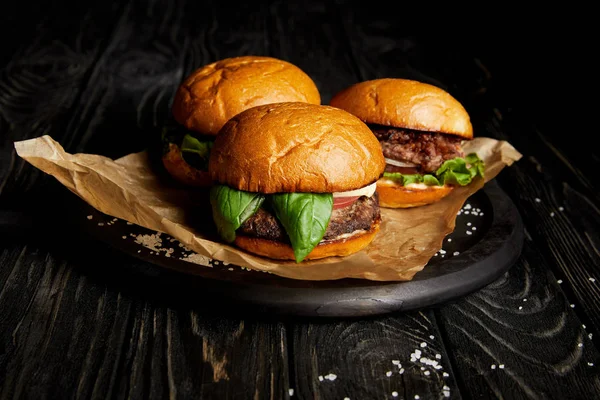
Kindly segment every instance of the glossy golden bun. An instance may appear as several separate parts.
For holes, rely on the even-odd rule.
[[[361,82],[353,85],[336,94],[330,101],[330,105],[343,109],[357,116],[362,120],[367,123],[432,132],[437,132],[456,135],[468,139],[473,139],[473,130],[469,115],[461,103],[444,90],[436,86],[412,80],[396,78],[386,78]]]
[[[175,95],[171,111],[176,121],[190,130],[209,135],[216,135],[220,128],[233,116],[246,109],[259,105],[278,102],[296,101],[317,104],[321,103],[320,94],[313,80],[298,67],[290,63],[276,58],[256,56],[243,56],[224,59],[202,67],[190,74],[179,87]]]
[[[318,259],[335,256],[345,256],[356,253],[369,245],[374,239],[380,228],[380,220],[377,220],[368,231],[344,239],[322,242],[315,247],[307,256],[303,261]],[[291,246],[287,244],[271,240],[255,238],[244,236],[238,234],[235,240],[235,244],[239,247],[249,252],[274,259],[285,260],[295,260],[294,252]]]
[[[338,108],[297,102],[257,106],[238,114],[225,124],[217,136],[211,151],[208,170],[213,180],[239,190],[264,193],[295,192],[330,193],[357,189],[377,181],[385,169],[385,162],[379,142],[368,127],[356,117]]]
[[[448,195],[452,191],[454,187],[449,185],[437,186],[429,186],[426,188],[414,188],[403,186],[393,182],[388,179],[383,178],[377,181],[377,192],[379,196],[379,202],[381,207],[390,208],[407,208],[421,206],[437,202]]]

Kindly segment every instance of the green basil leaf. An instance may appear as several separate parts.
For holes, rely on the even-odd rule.
[[[180,147],[183,159],[194,168],[202,170],[207,170],[210,153],[213,143],[212,141],[201,141],[195,137],[189,134],[184,134]]]
[[[271,202],[276,215],[286,231],[291,242],[296,262],[301,262],[317,245],[322,240],[331,217],[333,206],[333,195],[330,193],[321,194],[311,193],[284,193],[271,195]]]
[[[262,204],[265,198],[262,194],[240,191],[224,185],[212,185],[210,192],[210,201],[213,214],[213,219],[216,225],[219,235],[226,241],[230,243],[234,241],[236,236],[235,231],[249,218],[255,213]]]
[[[396,180],[401,186],[407,185],[413,183],[423,183],[429,186],[440,186],[441,184],[437,178],[434,175],[428,174],[423,175],[419,174],[410,174],[406,175],[396,172],[384,172],[383,176],[390,179]]]

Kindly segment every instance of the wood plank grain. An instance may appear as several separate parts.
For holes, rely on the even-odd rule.
[[[52,6],[52,2],[46,2],[39,7],[33,7],[25,1],[9,7],[9,12],[2,17],[7,19],[1,28],[3,48],[0,65],[0,203],[7,207],[18,207],[22,201],[21,194],[31,189],[35,182],[41,179],[40,186],[49,181],[40,171],[30,167],[14,153],[13,141],[49,134],[60,140],[65,134],[65,127],[73,108],[79,106],[81,91],[92,71],[114,23],[117,19],[120,6],[118,1],[109,5],[74,3],[66,15],[61,7]],[[91,23],[95,18],[107,22],[102,24]]]
[[[524,125],[518,130],[506,124],[490,102],[488,90],[490,75],[474,58],[459,45],[452,46],[452,40],[440,42],[418,37],[390,36],[392,21],[388,18],[372,19],[346,8],[347,30],[362,80],[388,76],[415,78],[444,87],[464,103],[470,113],[478,135],[510,140],[520,151],[529,138],[523,133],[528,127]],[[545,301],[551,303],[565,315],[564,323],[557,326],[554,322],[541,316],[535,319],[539,330],[546,331],[557,331],[550,346],[560,346],[564,337],[571,337],[581,331],[581,324],[575,313],[580,304],[588,303],[582,313],[594,315],[596,289],[588,279],[598,263],[597,254],[589,242],[595,242],[596,233],[585,235],[567,226],[565,236],[562,225],[543,228],[546,223],[556,223],[550,217],[551,212],[558,214],[559,203],[555,211],[549,210],[543,221],[525,214],[524,219],[530,233],[535,236],[535,242],[551,255],[546,260],[548,265],[564,272],[586,270],[578,273],[580,283],[588,281],[578,300],[575,310],[562,300],[565,294],[559,290],[549,292]],[[555,203],[553,185],[561,186],[550,172],[540,180],[528,171],[524,172],[520,164],[502,173],[499,179],[513,199],[519,198],[518,205],[526,210],[534,205],[539,206],[535,199],[543,197],[544,191]],[[478,346],[468,346],[469,360],[489,359],[485,349],[495,348],[497,337],[472,333],[482,330],[494,330],[490,321],[479,319],[475,321],[464,318],[455,323],[458,317],[443,308],[436,319],[445,326],[452,325],[477,342]],[[507,385],[503,377],[485,374],[486,384],[466,385],[479,371],[462,362],[455,367],[456,378],[465,396],[477,396],[476,386],[492,388],[482,395],[511,398],[513,386]],[[541,368],[535,375],[536,382],[544,382],[544,394],[559,393],[561,371]],[[506,330],[518,330],[522,321],[494,310],[483,311],[490,315],[496,315],[497,322]],[[528,354],[532,361],[544,365],[553,364],[552,354],[535,347],[531,340],[524,341],[537,350]],[[556,166],[558,161],[542,154],[547,150],[539,148],[540,141],[530,141],[526,157],[541,157]],[[583,398],[597,390],[595,383],[587,386],[580,383],[572,388],[571,396]],[[512,374],[523,377],[532,376],[524,360],[516,361]],[[543,281],[545,273],[544,269],[531,269],[527,278],[531,281]],[[510,273],[502,283],[509,288],[519,287],[519,280]],[[488,291],[483,289],[477,295],[481,302],[495,304]],[[519,261],[531,266],[537,262],[527,251]],[[563,165],[557,167],[573,181],[578,179]],[[473,301],[471,296],[451,307],[466,307]],[[581,211],[596,218],[590,203]],[[522,391],[515,390],[520,397],[532,395],[524,385]],[[464,343],[449,343],[455,349],[465,347]],[[514,344],[518,337],[510,337],[505,342]],[[576,381],[578,374],[574,373],[571,377]],[[520,121],[528,121],[522,115]],[[590,298],[585,301],[583,293]],[[444,62],[433,62],[436,58]]]
[[[570,299],[565,296],[533,240],[527,237],[524,256],[503,278],[461,301],[441,308],[437,314],[440,327],[448,346],[453,349],[451,356],[452,362],[461,373],[457,377],[465,388],[466,398],[555,399],[580,398],[596,398],[600,392],[600,376],[597,369],[600,364],[600,354],[589,335],[589,331],[570,307]]]
[[[128,276],[124,271],[132,262],[104,249],[77,248],[78,242],[70,243],[71,249],[55,241],[37,253],[29,249],[23,253],[36,260],[35,271],[44,275],[31,277],[33,283],[39,282],[44,291],[33,291],[29,296],[18,296],[17,292],[27,277],[28,269],[17,261],[19,249],[8,248],[3,264],[8,266],[2,308],[12,309],[15,316],[7,320],[1,338],[7,349],[0,367],[6,379],[2,389],[5,397],[148,398],[286,398],[288,392],[285,330],[281,324],[247,321],[211,313],[220,308],[218,302],[208,307],[177,300],[178,288],[173,288],[161,296],[165,282],[141,282],[138,275]],[[116,157],[145,148],[148,138],[170,113],[169,104],[176,86],[186,73],[214,59],[264,49],[264,19],[259,8],[247,7],[247,13],[233,19],[226,4],[154,2],[132,1],[122,5],[117,24],[104,48],[98,51],[86,85],[78,96],[78,103],[69,110],[69,118],[61,125],[64,131],[59,141],[70,151],[85,151]],[[26,196],[17,190],[24,179],[39,191],[39,182],[18,171],[12,171],[13,182],[9,191],[22,201]],[[39,212],[67,207],[63,196],[47,196],[47,201]],[[14,329],[19,333],[16,342],[9,347]],[[38,114],[30,113],[26,118],[35,121]],[[37,359],[31,352],[43,350]],[[19,281],[12,286],[10,276]]]

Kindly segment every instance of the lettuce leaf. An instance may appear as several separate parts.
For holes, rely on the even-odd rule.
[[[470,184],[474,178],[478,176],[484,178],[485,164],[475,153],[470,153],[463,158],[459,157],[445,161],[434,174],[414,174],[406,175],[395,172],[385,172],[384,177],[392,179],[398,182],[402,186],[414,183],[423,183],[429,186],[441,186],[445,184],[465,186]]]

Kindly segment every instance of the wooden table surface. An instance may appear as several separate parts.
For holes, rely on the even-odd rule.
[[[0,398],[13,399],[126,398],[279,399],[587,399],[600,398],[598,337],[600,333],[600,196],[597,172],[600,152],[564,128],[570,118],[562,113],[570,103],[553,97],[561,60],[551,62],[549,38],[506,29],[503,36],[481,21],[469,33],[431,32],[428,25],[410,33],[397,13],[353,6],[348,2],[268,2],[234,8],[227,2],[121,0],[112,2],[73,3],[22,1],[4,5],[0,18],[0,370]],[[17,157],[13,142],[49,134],[70,152],[84,152],[116,158],[145,148],[149,133],[169,118],[169,106],[178,83],[191,70],[219,59],[245,54],[268,55],[288,60],[306,71],[317,83],[325,105],[336,91],[358,81],[381,77],[405,77],[438,84],[459,99],[470,113],[476,135],[508,140],[524,157],[495,179],[517,207],[525,225],[525,244],[520,258],[499,280],[463,298],[431,308],[356,319],[310,319],[225,310],[219,298],[199,304],[137,271],[151,266],[82,236],[62,224],[74,196],[56,181]]]

